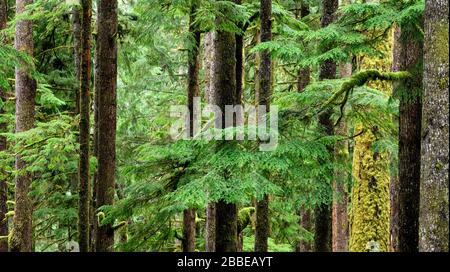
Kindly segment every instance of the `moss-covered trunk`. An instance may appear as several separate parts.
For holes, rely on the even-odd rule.
[[[355,147],[353,159],[353,179],[352,200],[350,224],[350,241],[349,250],[355,252],[378,251],[385,252],[389,250],[389,245],[390,191],[390,176],[389,172],[390,158],[388,153],[374,151],[373,145],[381,136],[378,127],[366,127],[362,124],[357,124],[356,131],[364,131],[366,132],[355,140]],[[378,45],[378,49],[383,53],[383,57],[375,58],[362,57],[359,69],[362,70],[375,69],[386,72],[391,71],[392,67],[392,51],[393,39],[392,33],[387,36],[387,41]],[[375,82],[368,85],[390,95],[392,92],[392,83]]]
[[[421,192],[420,211],[420,234],[419,245],[420,251],[448,252],[449,248],[449,123],[449,27],[448,15],[449,11],[448,1],[440,0],[430,1],[426,1],[425,24],[424,93],[423,97],[422,140]]]
[[[16,176],[15,189],[15,203],[14,226],[13,234],[11,239],[10,250],[13,252],[30,252],[33,250],[32,243],[33,232],[32,221],[33,205],[31,200],[28,195],[32,180],[31,174],[23,172]],[[36,82],[30,77],[29,68],[24,64],[16,68],[15,79],[16,103],[16,110],[15,129],[16,133],[27,131],[34,127],[35,117]],[[31,20],[19,20],[16,25],[15,42],[15,49],[31,56],[33,55],[34,46],[33,41],[33,26]],[[16,0],[16,14],[19,15],[23,13],[28,5],[33,4],[33,0]],[[17,155],[15,164],[15,168],[18,172],[26,167],[26,163]]]
[[[98,171],[96,201],[97,208],[114,203],[115,189],[116,155],[115,149],[116,145],[116,107],[117,103],[116,98],[117,76],[117,42],[118,20],[118,4],[117,0],[100,0],[97,5],[98,9],[97,29],[98,28],[96,53],[97,55],[96,84],[98,99]],[[96,243],[96,252],[114,251],[114,231],[111,224],[102,224],[97,228]]]

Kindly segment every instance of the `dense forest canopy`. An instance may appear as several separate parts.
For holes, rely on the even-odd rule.
[[[449,121],[448,1],[438,0],[97,0],[0,0],[0,252],[47,252],[51,251],[186,252],[393,252],[448,251]],[[228,117],[220,114],[235,109]],[[185,110],[174,115],[174,108]]]

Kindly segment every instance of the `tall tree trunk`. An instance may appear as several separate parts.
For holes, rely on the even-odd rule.
[[[299,222],[300,228],[309,232],[313,232],[314,227],[313,222],[313,212],[309,209],[302,207],[299,211],[300,220]],[[297,92],[301,93],[304,92],[306,87],[310,84],[311,78],[311,70],[308,66],[307,68],[303,68],[298,72],[297,87]],[[300,240],[296,247],[296,252],[310,252],[314,249],[311,241]],[[303,18],[310,14],[310,10],[308,5],[301,1],[300,7],[298,11],[299,11],[297,17]]]
[[[402,26],[400,37],[400,61],[399,69],[403,71],[408,71],[413,75],[412,79],[404,80],[400,81],[396,86],[395,92],[400,98],[399,143],[399,153],[398,208],[398,250],[401,252],[418,252],[419,224],[420,188],[421,121],[422,115],[423,64],[423,42],[422,38],[418,37],[416,25],[412,24],[407,26]]]
[[[258,76],[259,80],[259,85],[256,102],[257,102],[257,107],[264,106],[266,107],[266,113],[270,112],[270,102],[272,91],[271,92],[272,70],[272,65],[270,52],[266,50],[260,53],[261,62]],[[255,252],[268,252],[268,246],[269,230],[270,225],[269,220],[269,196],[265,195],[262,200],[258,200],[256,207],[256,220],[255,243]],[[263,43],[272,41],[272,0],[261,0],[260,14],[261,22],[260,42]]]
[[[92,0],[81,0],[82,10],[82,39],[81,43],[82,47],[82,58],[80,80],[80,132],[79,136],[80,148],[79,175],[79,180],[78,184],[79,190],[79,211],[78,232],[80,252],[89,252],[89,225],[90,219],[89,215],[91,191],[90,178],[90,164],[89,160],[90,154],[90,97],[91,63],[91,28],[92,6]]]
[[[92,195],[90,207],[90,248],[91,252],[96,252],[96,240],[98,224],[97,211],[97,202],[98,180],[98,167],[94,173],[93,173]],[[100,84],[99,80],[94,80],[94,87],[93,108],[94,120],[93,143],[93,155],[98,159],[99,133],[99,116],[98,112],[99,106],[98,84]],[[94,64],[95,62],[94,70],[94,74],[96,78],[98,67],[97,62],[98,56],[97,52],[94,57]]]
[[[448,140],[449,134],[449,38],[449,26],[448,15],[449,11],[448,0],[427,0],[425,16],[425,58],[424,62],[425,68],[424,78],[422,151],[420,218],[420,251],[431,252],[448,252],[449,248],[449,144]]]
[[[192,40],[194,43],[188,57],[188,89],[187,93],[188,97],[188,107],[190,116],[189,121],[190,119],[188,130],[191,138],[194,137],[194,119],[197,118],[194,114],[194,99],[199,96],[199,80],[200,58],[199,50],[201,39],[201,34],[194,25],[195,17],[195,13],[197,9],[197,4],[193,3],[191,8],[189,32],[192,36]],[[196,210],[191,208],[184,211],[183,216],[183,238],[182,247],[184,252],[195,252],[196,225],[195,221],[196,217]]]
[[[399,189],[398,164],[396,160],[395,156],[391,155],[390,170],[391,168],[390,179],[390,252],[398,252],[398,214],[399,204],[398,197]],[[393,55],[393,59],[392,72],[399,72],[400,70],[401,60],[400,56],[401,52],[400,38],[401,30],[399,26],[395,26],[394,35]],[[394,115],[393,120],[394,124],[398,126],[399,122],[398,117]],[[398,83],[396,81],[394,84],[394,90]]]
[[[212,82],[212,88],[214,92],[214,104],[221,108],[222,112],[225,112],[225,105],[233,105],[236,100],[236,41],[234,33],[222,31],[217,31],[214,36],[214,60]],[[216,205],[216,228],[215,247],[217,252],[237,252],[237,205],[220,200]],[[217,128],[225,128],[225,114],[222,115],[222,126]],[[220,24],[223,18],[217,18],[217,24]],[[229,174],[226,169],[224,175],[226,179]],[[231,143],[220,142],[218,148],[222,145]]]
[[[297,91],[299,92],[303,92],[308,85],[310,84],[311,78],[311,69],[308,67],[299,70],[298,74],[297,85]],[[310,9],[308,5],[303,2],[305,1],[301,1],[301,5],[299,10],[300,12],[299,17],[302,18],[306,17],[306,16],[310,15]]]
[[[235,95],[236,99],[235,104],[237,105],[241,105],[242,103],[244,92],[243,94],[244,89],[243,91],[244,84],[243,86],[244,68],[244,34],[236,34],[235,39],[236,37],[236,93]],[[244,1],[241,0],[235,0],[235,3],[239,5]],[[241,27],[241,28],[244,32],[246,30]]]
[[[333,182],[333,189],[334,193],[333,197],[332,216],[332,252],[347,252],[348,250],[349,227],[348,214],[348,184],[349,176],[345,170],[337,169],[335,172],[335,178]],[[344,140],[346,141],[341,141],[336,144],[334,152],[334,159],[343,165],[347,163],[349,159],[348,145],[350,141]],[[353,67],[349,59],[348,61],[340,64],[339,67],[340,78],[347,78],[352,76]],[[335,129],[335,134],[346,137],[348,133],[348,127],[345,118],[342,118]],[[351,4],[350,0],[345,0],[340,3],[343,6]]]
[[[214,59],[214,32],[209,32],[204,35],[204,60],[205,82],[205,91],[204,95],[206,104],[214,104],[213,94],[214,96],[213,85],[213,81],[214,73],[213,75]],[[208,203],[206,210],[205,238],[205,252],[215,252],[216,216],[216,203]]]
[[[380,138],[379,128],[375,127],[366,128],[361,124],[356,124],[356,131],[361,131],[366,130],[366,132],[355,140],[355,146],[353,160],[353,179],[354,179],[352,191],[352,214],[350,220],[350,239],[349,250],[353,252],[378,251],[385,252],[389,250],[389,236],[390,198],[389,194],[390,190],[390,176],[389,172],[390,158],[389,154],[382,152],[373,152],[373,144]],[[386,41],[377,45],[379,51],[383,53],[383,57],[375,58],[362,57],[360,70],[377,69],[384,72],[392,71],[392,55],[393,33],[389,33]],[[374,82],[368,85],[389,95],[392,93],[392,83]]]
[[[334,193],[333,197],[332,218],[332,252],[347,252],[348,250],[349,227],[348,216],[348,184],[349,176],[345,170],[337,169],[334,174],[335,178],[333,184],[333,189]],[[343,165],[347,163],[349,159],[348,146],[348,140],[337,142],[334,151],[335,160]],[[341,78],[347,78],[352,76],[352,63],[342,63],[339,67]],[[335,129],[335,134],[345,137],[347,136],[348,132],[346,121],[342,119]]]
[[[331,205],[327,203],[324,203],[315,209],[315,252],[331,252],[332,228],[332,210]],[[323,13],[321,22],[321,26],[324,28],[334,22],[336,18],[336,12],[338,8],[338,0],[323,0]],[[327,60],[321,65],[320,74],[320,80],[329,79],[336,79],[337,65],[331,60]],[[331,119],[332,114],[332,110],[328,110],[319,116],[319,124],[323,127],[325,134],[330,136],[334,134],[334,125]],[[331,187],[329,188],[330,194],[329,199],[332,199]],[[330,155],[334,153],[333,149],[329,148]],[[328,175],[333,176],[332,172]]]
[[[14,229],[11,241],[10,248],[11,252],[32,252],[32,242],[33,233],[32,222],[33,204],[28,195],[32,179],[31,173],[23,173],[16,176],[15,193],[15,204]],[[36,82],[30,76],[30,68],[25,65],[16,68],[15,78],[16,102],[16,114],[15,129],[16,133],[27,131],[34,127],[35,115]],[[32,24],[31,20],[19,20],[16,25],[15,42],[15,49],[33,57],[33,49],[34,51]],[[26,6],[32,4],[34,0],[16,0],[16,14],[19,15],[25,11]],[[19,171],[26,167],[26,163],[17,155],[15,166],[16,170]]]
[[[97,29],[98,27],[96,54],[97,54],[96,84],[98,96],[98,174],[96,200],[97,208],[114,203],[115,189],[116,155],[115,149],[116,145],[116,107],[117,103],[116,99],[117,75],[117,45],[118,17],[118,4],[117,0],[99,0],[98,5],[98,10]],[[97,228],[96,243],[96,251],[101,252],[114,251],[114,231],[111,224],[102,224]]]
[[[81,71],[82,53],[81,55],[82,47],[82,22],[80,14],[80,9],[78,6],[74,6],[72,10],[72,22],[73,44],[74,48],[73,53],[74,59],[75,73],[76,79],[78,84],[75,93],[75,114],[80,114],[80,89],[79,87],[81,75]]]
[[[5,218],[5,214],[8,212],[7,207],[7,195],[8,191],[6,179],[4,181],[3,176],[4,174],[2,169],[0,169],[0,236],[8,236],[8,224],[7,220],[2,220]],[[0,30],[6,29],[7,17],[7,13],[6,0],[0,0]],[[7,239],[0,239],[0,252],[8,252],[8,243]],[[0,137],[0,152],[6,150],[7,146],[6,137]],[[0,133],[5,133],[7,127],[6,123],[0,123]],[[2,89],[0,87],[0,99],[4,102],[6,101],[6,97]],[[4,110],[0,107],[0,115],[5,114]]]

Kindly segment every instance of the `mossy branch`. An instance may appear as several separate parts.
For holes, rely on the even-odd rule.
[[[356,87],[364,86],[367,82],[376,80],[387,81],[396,81],[410,78],[413,76],[408,72],[404,71],[398,72],[381,72],[377,70],[365,70],[367,71],[362,71],[354,75],[342,84],[341,88],[326,101],[320,108],[319,113],[324,111],[331,107],[332,104],[336,101],[343,95],[348,95],[348,93]]]
[[[241,233],[248,225],[252,223],[252,218],[256,212],[256,209],[253,207],[248,207],[240,210],[238,216],[238,233]]]
[[[120,222],[116,225],[111,228],[115,231],[123,227],[125,227],[129,224],[128,223],[127,221],[122,221]]]
[[[15,213],[14,211],[10,211],[6,213],[4,218],[1,220],[4,221],[8,220],[8,218],[12,217],[16,214]]]
[[[98,212],[97,215],[98,226],[100,227],[102,226],[102,222],[105,218],[106,217],[104,212]]]

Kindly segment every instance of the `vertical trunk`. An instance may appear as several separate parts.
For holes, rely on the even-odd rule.
[[[90,173],[89,169],[90,165],[89,161],[90,151],[90,90],[91,68],[91,28],[92,6],[92,0],[84,0],[81,2],[82,8],[82,58],[80,80],[81,84],[80,91],[80,133],[79,137],[80,149],[79,172],[79,213],[78,232],[80,252],[89,252],[89,214],[90,192]]]
[[[201,39],[201,34],[193,24],[195,19],[195,13],[197,8],[197,4],[193,3],[191,8],[189,32],[192,36],[192,40],[194,43],[191,50],[188,55],[188,95],[188,107],[190,116],[189,121],[190,119],[188,130],[189,128],[190,137],[194,136],[194,114],[194,98],[199,97],[199,79],[200,59],[199,50]],[[196,209],[188,209],[184,211],[183,218],[183,240],[182,247],[184,252],[194,252],[195,250],[196,224],[195,225]]]
[[[196,210],[194,209],[188,209],[184,211],[183,216],[183,235],[182,246],[183,252],[195,252],[195,240],[196,228],[195,224],[196,214]]]
[[[8,224],[7,220],[2,220],[7,212],[8,212],[7,207],[7,182],[3,178],[3,171],[4,170],[0,169],[0,236],[8,236]],[[0,0],[0,30],[6,28],[7,19],[7,15],[6,0]],[[0,239],[0,252],[6,252],[8,249],[8,244],[7,239]],[[7,146],[6,137],[0,137],[0,152],[6,150]],[[0,133],[6,132],[6,123],[0,123]],[[6,99],[2,89],[0,89],[0,98],[4,102]],[[0,108],[0,115],[4,114],[3,108]]]
[[[312,232],[313,228],[314,228],[313,223],[313,217],[312,212],[311,210],[304,207],[303,207],[300,212],[300,228],[309,232]],[[313,246],[311,242],[310,241],[300,240],[296,248],[296,252],[312,252],[313,248]]]
[[[349,231],[348,208],[349,196],[348,187],[349,176],[345,170],[335,170],[335,179],[333,185],[334,192],[332,214],[332,252],[347,252],[348,250]],[[336,144],[335,151],[335,160],[345,165],[349,159],[349,148],[348,150],[349,141],[342,141]],[[347,78],[352,76],[353,66],[349,59],[348,61],[340,64],[339,67],[340,78]],[[336,128],[335,134],[346,137],[348,133],[348,128],[345,119],[343,118]],[[351,0],[344,0],[340,3],[343,6],[351,4]]]
[[[449,144],[448,140],[449,134],[449,42],[448,0],[437,0],[433,1],[427,0],[426,4],[425,21],[425,64],[424,82],[422,151],[420,217],[420,251],[432,252],[448,252],[449,248]]]
[[[315,212],[315,252],[327,252],[331,251],[332,225],[332,212],[331,205],[327,203],[324,203],[318,207]],[[335,21],[335,14],[338,8],[338,0],[325,0],[323,3],[323,14],[321,22],[322,28],[326,27]],[[337,66],[333,61],[327,60],[321,65],[320,74],[320,80],[328,79],[332,79],[336,78]],[[331,119],[332,111],[328,110],[319,116],[319,124],[323,127],[325,134],[330,136],[334,134],[334,125]],[[329,188],[330,194],[329,199],[332,199],[331,188]],[[330,155],[334,152],[332,148],[329,148]],[[329,173],[330,176],[333,176],[333,173]]]
[[[206,209],[206,216],[205,237],[205,251],[208,252],[215,252],[215,235],[216,223],[215,225],[216,219],[216,207],[215,203],[209,203]]]
[[[234,105],[236,98],[236,43],[235,34],[229,32],[219,31],[214,34],[214,63],[212,69],[212,89],[214,92],[214,104],[221,108],[222,112],[225,112],[225,105]],[[215,246],[217,252],[237,252],[237,208],[235,204],[230,203],[220,200],[216,205],[216,229]],[[222,121],[222,127],[217,128],[225,128],[225,114],[223,114]],[[217,22],[219,25],[224,18],[217,18]],[[231,143],[220,142],[218,148],[222,145]],[[227,177],[229,173],[225,170],[224,176]]]
[[[366,129],[366,133],[362,135],[355,140],[355,145],[353,161],[353,177],[354,179],[352,191],[352,211],[350,233],[350,242],[349,249],[353,252],[380,251],[385,252],[389,250],[389,228],[390,198],[389,194],[390,188],[390,176],[389,172],[390,158],[389,154],[382,152],[373,152],[373,145],[380,137],[379,129],[376,127],[364,128],[363,124],[356,124],[356,131],[361,131]],[[383,53],[384,57],[378,58],[373,58],[363,57],[360,70],[377,69],[384,72],[391,71],[392,67],[392,54],[393,36],[390,32],[386,41],[377,45],[379,50]],[[372,82],[369,87],[377,89],[389,95],[392,93],[392,83]]]
[[[205,93],[204,95],[206,104],[209,104],[213,103],[213,80],[214,54],[214,32],[210,32],[205,34],[204,39],[204,60],[205,82]],[[216,203],[209,203],[206,208],[205,240],[205,252],[215,252],[215,241],[216,223]]]
[[[423,40],[417,36],[415,25],[402,27],[400,37],[400,61],[399,69],[403,71],[408,71],[413,75],[412,79],[403,80],[398,83],[395,91],[400,98],[399,143],[398,217],[398,250],[401,252],[418,252],[419,224],[420,183],[421,126],[422,110],[423,66]]]
[[[236,37],[236,93],[235,95],[236,99],[235,104],[238,105],[242,104],[243,95],[243,87],[244,65],[244,34],[236,34],[235,39]],[[242,0],[235,0],[236,5],[237,4],[242,4]]]
[[[237,252],[238,241],[237,224],[237,208],[235,204],[227,203],[223,201],[219,201],[216,205],[216,233],[215,248],[216,252]]]
[[[22,173],[16,177],[15,192],[15,204],[14,227],[13,235],[11,240],[10,249],[13,252],[28,252],[32,251],[32,218],[33,208],[31,200],[28,195],[30,188],[32,177],[29,173]],[[35,119],[35,108],[36,82],[30,77],[29,68],[24,65],[20,67],[16,67],[15,83],[16,95],[16,114],[15,129],[16,133],[27,131],[33,128]],[[34,47],[33,43],[32,28],[32,22],[28,20],[21,20],[16,23],[15,46],[16,50],[32,56]],[[32,4],[33,0],[16,0],[16,14],[19,15],[25,11],[26,6]],[[15,167],[18,172],[26,166],[25,162],[17,155]]]
[[[333,184],[334,198],[333,196],[332,219],[332,252],[347,252],[348,250],[349,222],[348,224],[348,176],[345,170],[339,169],[335,171],[335,179]],[[334,154],[335,152],[335,160],[342,164],[346,164],[349,159],[348,146],[348,141],[341,141],[336,144]],[[352,73],[352,65],[349,63],[343,63],[339,65],[340,77],[343,78],[351,77]],[[347,136],[347,124],[343,118],[335,129],[335,134],[345,137]]]
[[[261,62],[258,76],[259,80],[259,87],[257,91],[257,107],[262,106],[266,106],[267,113],[270,111],[270,102],[272,91],[271,92],[272,70],[272,66],[270,52],[268,51],[264,51],[260,53]],[[269,219],[269,197],[267,194],[263,199],[257,202],[256,209],[256,220],[255,243],[255,252],[267,252],[268,250],[269,226],[270,228]],[[260,42],[262,43],[272,41],[272,0],[261,0],[260,16],[261,20],[261,25]]]
[[[398,167],[395,158],[391,155],[390,169],[391,167],[390,180],[390,252],[398,252],[398,213],[399,205],[398,196],[399,188]],[[393,60],[392,71],[396,72],[400,72],[400,64],[401,60],[400,57],[401,49],[400,40],[401,28],[396,26],[394,33]],[[398,127],[399,122],[398,117],[394,116],[393,121]],[[398,83],[394,83],[394,87],[395,89]]]
[[[97,197],[98,185],[98,170],[97,168],[94,174],[93,172],[92,193],[92,197],[90,207],[90,248],[91,252],[96,252],[96,240],[98,224],[97,213]],[[98,142],[99,133],[98,126],[99,128],[98,109],[99,100],[98,91],[98,80],[94,80],[94,90],[93,107],[94,121],[93,144],[93,155],[98,159],[98,152],[99,140]],[[97,54],[95,54],[94,59],[95,66],[94,67],[94,75],[98,75],[97,70],[98,69],[97,62]]]
[[[82,36],[82,28],[81,23],[82,23],[80,14],[80,10],[78,6],[74,6],[72,12],[72,23],[73,43],[74,49],[73,53],[74,59],[75,73],[76,79],[78,83],[75,92],[75,114],[80,114],[80,90],[79,86],[81,74],[81,70],[82,54],[81,56],[82,44],[81,40]]]
[[[299,225],[300,223],[300,228],[309,232],[313,232],[314,224],[313,226],[313,221],[312,210],[302,207],[299,212],[300,218]],[[305,89],[310,83],[311,77],[311,70],[308,66],[308,68],[301,68],[298,74],[297,88],[297,92],[302,93]],[[296,247],[296,252],[310,252],[313,250],[311,241],[300,240]],[[302,18],[308,16],[310,12],[309,6],[301,1],[301,5],[299,9],[298,17]]]
[[[116,143],[116,109],[117,63],[117,47],[118,15],[118,4],[117,0],[99,0],[98,5],[98,14],[97,25],[98,31],[96,53],[97,55],[96,84],[98,95],[98,173],[96,201],[97,208],[114,203],[115,189],[116,155],[115,149]],[[113,251],[114,241],[114,231],[111,224],[101,225],[97,228],[96,243],[96,252],[102,252]]]
[[[300,69],[300,70],[298,74],[297,87],[297,91],[299,92],[303,92],[308,85],[310,84],[311,76],[311,69],[308,67]],[[302,18],[307,16],[311,13],[310,12],[309,6],[302,1],[300,9],[300,17]]]

